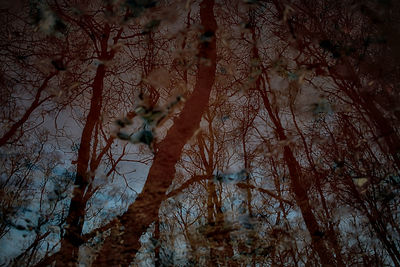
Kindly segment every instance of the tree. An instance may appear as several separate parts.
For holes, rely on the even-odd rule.
[[[0,38],[2,95],[0,144],[1,154],[1,199],[0,246],[12,241],[15,249],[0,252],[0,262],[13,266],[115,266],[119,265],[192,266],[297,266],[398,265],[399,144],[396,75],[397,42],[393,30],[397,24],[396,3],[368,0],[357,3],[330,1],[321,2],[298,0],[289,2],[269,1],[97,1],[77,3],[73,1],[35,1],[18,6],[2,3],[3,34]]]

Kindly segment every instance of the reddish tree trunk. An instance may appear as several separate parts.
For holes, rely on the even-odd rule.
[[[200,123],[201,118],[207,106],[211,90],[215,80],[216,58],[216,41],[213,37],[211,41],[203,43],[200,47],[199,56],[210,61],[211,64],[200,64],[194,90],[179,116],[165,138],[159,145],[143,189],[135,201],[120,218],[120,222],[124,229],[119,235],[112,235],[105,240],[102,248],[97,258],[94,263],[94,266],[128,266],[135,256],[140,247],[140,236],[145,232],[149,225],[157,219],[159,208],[166,192],[174,179],[175,171],[175,165],[180,158],[184,146],[198,128]],[[215,34],[217,27],[213,12],[214,0],[203,0],[200,6],[200,17],[204,32]]]
[[[291,189],[295,196],[296,203],[299,207],[308,231],[311,237],[313,248],[317,253],[323,266],[336,266],[335,263],[333,254],[329,252],[323,238],[323,234],[314,214],[313,214],[306,188],[304,186],[301,181],[302,174],[300,166],[293,154],[293,153],[289,146],[285,145],[284,148],[284,159],[289,170],[291,185]],[[278,117],[273,111],[268,98],[265,92],[261,92],[261,95],[269,115],[275,126],[278,137],[281,142],[287,140],[284,130]]]
[[[66,221],[67,225],[66,232],[62,240],[59,256],[60,256],[57,260],[57,266],[70,266],[71,262],[73,263],[77,262],[78,258],[79,246],[83,243],[83,239],[81,237],[85,214],[87,198],[84,197],[90,180],[89,174],[87,173],[90,156],[91,139],[92,139],[94,129],[96,124],[99,120],[102,102],[103,81],[105,74],[105,65],[100,65],[97,69],[96,75],[93,82],[92,88],[93,90],[90,108],[82,134],[78,153],[77,166],[77,172],[75,180],[75,185]]]

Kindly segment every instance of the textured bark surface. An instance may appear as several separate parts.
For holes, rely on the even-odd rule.
[[[205,42],[200,45],[199,52],[199,57],[207,60],[211,64],[199,64],[195,88],[189,99],[186,102],[179,116],[175,121],[164,140],[160,142],[146,181],[143,189],[135,201],[119,219],[121,228],[116,230],[121,232],[117,235],[113,235],[106,239],[103,246],[94,263],[94,266],[128,266],[134,258],[141,245],[139,239],[149,226],[153,222],[157,219],[159,207],[164,199],[166,192],[174,179],[175,169],[175,165],[181,156],[183,147],[193,135],[199,127],[201,118],[208,104],[211,90],[213,86],[215,78],[216,62],[216,42],[215,33],[217,26],[213,11],[214,0],[204,0],[200,5],[200,13],[201,23],[204,32],[212,32],[213,37],[209,42]]]

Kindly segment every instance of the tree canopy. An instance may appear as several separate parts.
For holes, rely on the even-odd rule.
[[[399,2],[388,0],[337,1],[215,0],[161,1],[153,0],[102,0],[88,1],[33,0],[1,3],[0,68],[0,264],[6,266],[400,266],[400,116],[399,99],[400,21]]]

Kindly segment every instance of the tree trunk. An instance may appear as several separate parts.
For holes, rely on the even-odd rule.
[[[200,6],[200,16],[203,29],[208,35],[212,33],[214,38],[211,41],[202,43],[199,50],[199,56],[208,60],[211,64],[200,64],[198,70],[195,88],[191,96],[165,138],[159,145],[143,189],[135,201],[120,218],[124,231],[117,236],[111,236],[106,239],[100,252],[93,266],[128,266],[135,256],[140,247],[140,237],[150,224],[157,219],[160,205],[165,196],[165,194],[172,182],[175,174],[175,165],[180,158],[184,146],[193,135],[199,126],[202,115],[206,108],[209,101],[210,93],[215,80],[216,58],[216,44],[215,33],[217,26],[213,11],[214,0],[203,0]]]
[[[311,237],[313,248],[317,253],[323,266],[335,266],[334,258],[333,254],[329,252],[324,241],[323,234],[314,214],[313,214],[306,188],[304,186],[301,181],[301,171],[300,166],[293,154],[291,149],[288,145],[284,145],[284,160],[289,170],[291,185],[291,189],[295,196],[296,203],[299,207],[308,231]],[[261,92],[261,95],[268,113],[276,128],[276,132],[280,141],[284,141],[287,140],[284,130],[278,117],[273,111],[268,98],[265,92]]]
[[[61,247],[58,259],[57,260],[57,266],[70,266],[77,262],[78,258],[79,247],[83,242],[81,235],[84,222],[87,198],[86,199],[85,195],[90,179],[89,174],[87,173],[90,155],[90,146],[93,133],[96,124],[99,120],[102,102],[103,81],[105,74],[105,65],[100,65],[97,69],[92,88],[93,90],[90,108],[82,134],[78,153],[77,166],[77,172],[74,185],[75,185],[66,221],[67,225],[66,232],[61,242]]]

